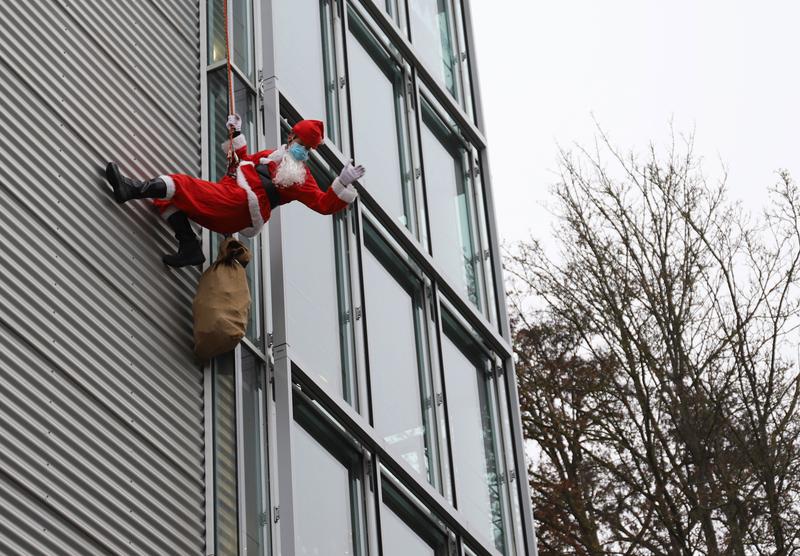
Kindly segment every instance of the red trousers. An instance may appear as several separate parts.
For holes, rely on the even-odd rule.
[[[249,209],[247,192],[238,185],[235,178],[226,176],[216,183],[203,180],[186,175],[175,174],[161,177],[167,184],[167,199],[154,199],[154,205],[165,218],[177,211],[182,211],[193,221],[214,232],[225,234],[235,233],[251,226],[251,218]]]

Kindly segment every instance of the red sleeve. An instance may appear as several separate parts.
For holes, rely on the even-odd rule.
[[[233,138],[233,143],[234,151],[239,160],[243,160],[248,159],[247,142],[244,134],[241,133]],[[220,145],[224,153],[227,155],[229,146],[229,141],[227,140]]]
[[[287,200],[297,200],[301,202],[309,208],[321,214],[333,214],[347,207],[349,203],[339,197],[336,193],[333,186],[324,192],[319,187],[316,181],[309,171],[307,171],[307,180],[302,184],[284,189]]]

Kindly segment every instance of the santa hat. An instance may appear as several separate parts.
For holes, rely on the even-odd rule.
[[[293,126],[292,131],[299,140],[308,148],[316,148],[323,142],[324,132],[324,125],[322,121],[316,120],[302,120]]]

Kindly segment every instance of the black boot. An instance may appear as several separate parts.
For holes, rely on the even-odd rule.
[[[188,218],[184,212],[176,212],[168,217],[167,221],[174,232],[175,236],[179,243],[177,254],[170,254],[162,256],[162,261],[167,265],[173,267],[180,267],[192,265],[201,265],[205,262],[205,257],[202,251],[202,247],[201,242],[192,229]]]
[[[117,164],[113,162],[109,162],[106,169],[105,174],[108,181],[112,186],[115,200],[119,203],[124,203],[129,200],[133,199],[150,198],[162,198],[166,197],[167,190],[165,182],[161,179],[157,178],[146,181],[141,181],[125,177],[120,172]]]

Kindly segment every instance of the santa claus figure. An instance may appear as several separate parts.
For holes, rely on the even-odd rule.
[[[257,235],[268,220],[273,209],[288,202],[297,201],[322,214],[333,214],[345,208],[358,196],[352,184],[364,175],[365,169],[350,162],[324,193],[320,188],[306,165],[310,150],[315,149],[323,141],[324,133],[323,123],[316,120],[302,120],[294,126],[286,144],[277,149],[248,154],[245,137],[241,133],[241,118],[237,115],[230,115],[226,124],[234,130],[233,147],[239,162],[234,175],[227,175],[216,183],[181,174],[163,175],[143,182],[123,176],[114,162],[110,162],[106,169],[106,177],[112,187],[117,203],[124,203],[132,199],[150,198],[170,225],[178,242],[178,253],[163,256],[164,263],[173,267],[202,264],[205,260],[200,243],[190,224],[191,220],[210,230],[223,234],[240,233],[251,237]],[[222,147],[227,151],[227,141]]]

